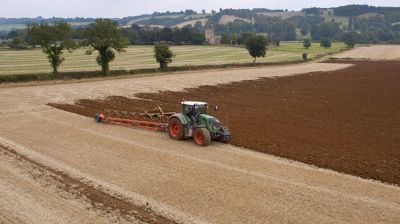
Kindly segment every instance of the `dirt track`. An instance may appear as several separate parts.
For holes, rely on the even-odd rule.
[[[105,81],[63,85],[0,89],[0,143],[45,166],[65,172],[73,178],[89,183],[98,190],[121,196],[124,200],[141,205],[146,205],[154,211],[167,217],[178,219],[186,223],[212,222],[217,223],[285,223],[289,222],[304,223],[333,223],[355,222],[364,223],[371,222],[396,223],[400,218],[400,188],[357,178],[254,152],[239,149],[229,145],[215,144],[206,149],[197,147],[191,142],[181,142],[171,141],[165,134],[96,124],[90,119],[45,106],[49,102],[71,102],[75,99],[101,97],[111,95],[131,96],[140,92],[153,92],[161,90],[181,90],[185,87],[193,87],[206,84],[219,84],[235,81],[255,79],[261,77],[288,75],[305,72],[340,69],[348,66],[339,64],[312,64],[267,68],[179,74],[169,76]],[[10,214],[16,214],[18,219],[25,214],[11,204],[2,202],[8,198],[2,194],[0,207],[9,209],[0,209],[0,219],[10,219]],[[29,195],[34,194],[25,183],[21,183],[23,189],[13,187],[14,192],[22,191]],[[0,168],[2,173],[6,170],[12,170],[12,165],[7,160]],[[10,175],[2,175],[2,183],[11,182],[16,178]],[[29,217],[37,217],[37,222],[47,217],[38,212]],[[85,207],[83,202],[72,201],[78,208]],[[42,197],[52,200],[58,196],[43,194]],[[43,206],[43,213],[47,214],[52,208]],[[63,216],[54,215],[60,223]],[[86,213],[76,208],[76,214]],[[85,222],[90,219],[80,218]]]
[[[372,46],[364,47],[360,47],[353,49],[355,50],[348,51],[332,56],[334,58],[341,58],[362,59],[383,60],[399,60],[400,58],[400,45],[370,45]]]

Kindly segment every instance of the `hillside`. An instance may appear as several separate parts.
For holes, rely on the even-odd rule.
[[[259,9],[222,9],[208,13],[204,11],[200,13],[190,10],[175,12],[156,12],[149,14],[119,18],[112,18],[125,29],[129,29],[134,25],[138,27],[147,27],[157,33],[158,29],[191,27],[204,34],[204,30],[213,26],[216,35],[228,37],[223,39],[223,43],[230,43],[241,40],[236,38],[243,33],[256,33],[267,35],[271,40],[280,41],[292,41],[307,38],[318,40],[325,38],[339,40],[344,32],[354,31],[361,34],[361,43],[375,43],[379,42],[400,43],[400,8],[394,7],[377,7],[361,5],[349,5],[335,8],[309,8],[298,11]],[[76,29],[83,27],[95,20],[95,18],[0,18],[0,39],[16,37],[7,34],[14,30],[24,29],[27,23],[53,22],[63,20],[69,23]],[[156,42],[158,37],[141,37],[136,34],[128,39],[132,42]],[[164,41],[171,41],[170,38]],[[135,31],[126,31],[130,33]]]
[[[309,8],[298,11],[259,9],[240,9],[236,10],[232,9],[224,9],[217,13],[204,13],[200,14],[192,10],[176,12],[155,13],[121,18],[113,18],[123,26],[128,26],[133,24],[144,25],[152,25],[172,27],[182,27],[186,25],[190,25],[194,26],[195,22],[200,21],[204,26],[208,18],[217,14],[220,16],[219,23],[223,25],[239,20],[250,23],[252,18],[256,16],[279,17],[283,19],[293,18],[291,17],[321,16],[327,21],[335,21],[347,26],[350,17],[366,18],[383,15],[389,13],[400,13],[400,8],[390,7],[377,7],[362,5],[349,5],[330,9],[322,8]],[[96,18],[84,18],[80,17],[72,18],[48,18],[39,17],[35,18],[0,18],[0,31],[9,31],[24,28],[27,23],[53,22],[63,20],[76,27],[84,26],[94,21]],[[242,11],[248,11],[246,16]]]

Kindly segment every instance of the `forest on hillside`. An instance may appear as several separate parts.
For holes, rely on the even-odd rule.
[[[400,43],[400,7],[377,7],[365,5],[348,5],[330,9],[322,8],[308,8],[295,13],[284,10],[273,10],[260,8],[252,9],[221,9],[207,13],[205,11],[199,12],[188,10],[176,12],[156,12],[152,14],[112,19],[118,23],[131,44],[150,44],[162,41],[180,44],[202,44],[205,40],[204,34],[206,29],[213,27],[217,36],[221,36],[221,42],[225,44],[240,44],[242,38],[250,33],[264,35],[272,42],[301,40],[308,39],[318,41],[323,39],[336,40],[341,40],[346,33],[352,32],[358,34],[358,43]],[[60,21],[64,21],[72,24],[75,31],[74,37],[79,40],[86,25],[93,22],[96,18],[39,18],[0,18],[0,25],[5,24],[51,23]],[[16,29],[9,31],[0,31],[0,39],[16,39],[20,42],[24,42],[24,29]],[[219,22],[225,16],[230,16],[236,19],[226,23]],[[193,21],[193,23],[179,28],[176,25],[186,21]],[[205,26],[198,19],[206,19]]]

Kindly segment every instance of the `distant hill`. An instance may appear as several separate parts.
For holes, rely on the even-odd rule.
[[[320,16],[324,17],[325,21],[333,21],[348,25],[348,18],[353,17],[366,18],[372,16],[382,15],[390,13],[400,13],[400,7],[379,7],[364,5],[348,5],[330,9],[324,8],[306,8],[299,11],[289,11],[280,9],[274,10],[262,8],[248,9],[224,9],[214,13],[220,15],[220,19],[219,23],[224,25],[235,20],[241,20],[245,22],[250,22],[255,16],[260,15],[272,17],[278,17],[285,19],[297,16]],[[173,27],[182,27],[182,25],[194,25],[195,21],[200,21],[205,25],[205,21],[214,14],[208,13],[198,13],[192,10],[188,10],[177,12],[167,12],[163,13],[157,12],[150,14],[120,18],[112,18],[123,26],[128,26],[133,24]],[[27,23],[37,23],[46,22],[50,23],[62,20],[69,23],[73,26],[84,26],[92,22],[94,22],[95,18],[85,18],[81,17],[71,18],[57,18],[59,17],[47,18],[40,17],[34,18],[0,18],[0,31],[9,31],[24,28]]]
[[[207,18],[201,18],[203,19],[198,19],[188,20],[181,23],[177,24],[172,27],[175,27],[182,28],[188,25],[191,25],[193,28],[197,22],[201,22],[199,23],[204,27],[207,21]]]
[[[354,31],[360,33],[364,39],[363,42],[400,42],[400,7],[379,7],[364,5],[347,5],[334,8],[306,8],[299,11],[291,11],[280,9],[274,10],[262,8],[248,9],[222,9],[208,13],[204,12],[199,13],[189,9],[184,11],[174,12],[157,12],[136,16],[132,16],[121,18],[111,18],[119,23],[121,27],[128,29],[133,25],[137,25],[140,27],[148,27],[156,29],[171,28],[182,28],[186,26],[193,27],[199,31],[204,33],[204,29],[214,27],[216,35],[224,35],[239,34],[248,32],[264,34],[268,36],[272,39],[281,40],[293,40],[307,38],[311,38],[317,40],[326,37],[333,39],[339,39],[343,32]],[[94,22],[96,18],[48,18],[39,17],[35,18],[0,18],[0,37],[5,37],[11,31],[25,28],[27,23],[53,22],[63,20],[69,23],[76,28],[83,27],[90,23]],[[224,38],[229,42],[229,39]]]

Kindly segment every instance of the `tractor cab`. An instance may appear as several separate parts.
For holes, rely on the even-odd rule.
[[[182,102],[181,103],[182,107],[181,109],[181,113],[185,115],[190,119],[193,121],[195,121],[197,120],[199,115],[202,114],[206,114],[207,112],[208,105],[204,102],[192,101],[184,101]]]

